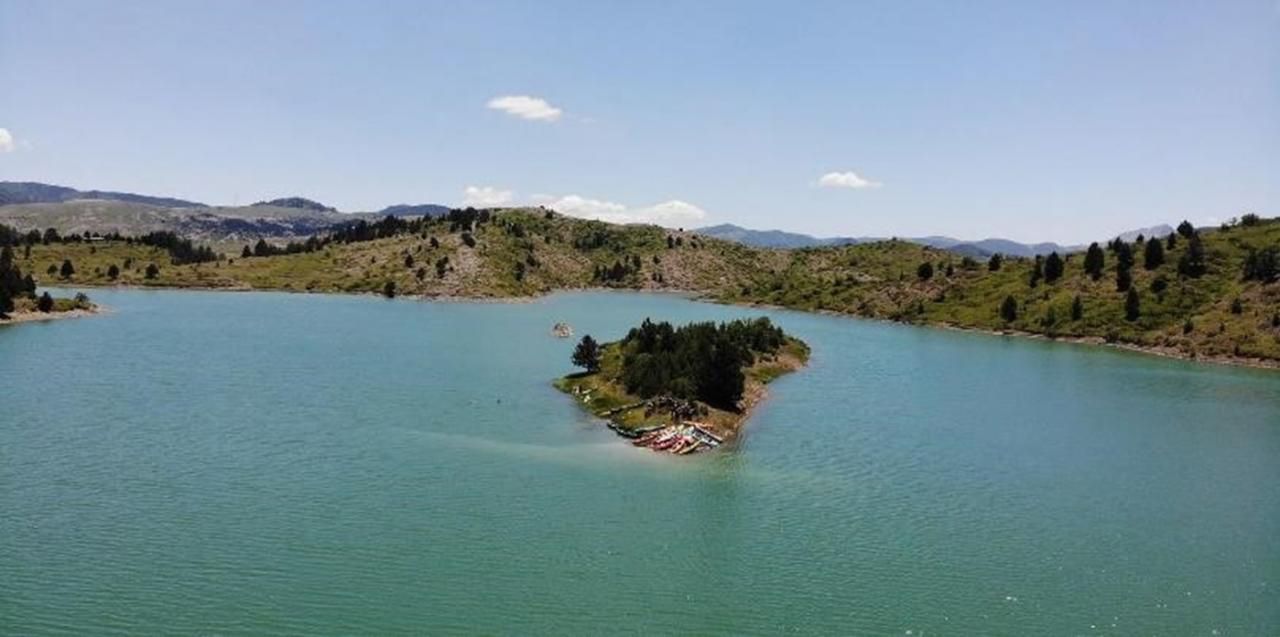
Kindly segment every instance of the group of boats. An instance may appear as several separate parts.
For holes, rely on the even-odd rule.
[[[655,451],[662,451],[678,455],[685,455],[716,448],[723,440],[692,421],[683,424],[663,426],[644,431],[633,440],[632,444],[638,447],[646,447]]]

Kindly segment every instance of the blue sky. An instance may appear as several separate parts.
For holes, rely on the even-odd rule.
[[[300,193],[346,210],[374,210],[393,203],[546,203],[577,214],[695,226],[724,222],[821,234],[1001,236],[1022,240],[1086,241],[1136,227],[1188,218],[1204,224],[1248,211],[1280,215],[1280,4],[1275,0],[1248,2],[581,2],[340,3],[336,2],[0,2],[0,177],[236,203]]]

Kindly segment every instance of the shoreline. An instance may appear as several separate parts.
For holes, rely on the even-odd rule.
[[[10,313],[8,319],[0,319],[0,326],[13,325],[24,323],[52,321],[56,320],[91,317],[105,313],[106,309],[96,305],[93,309],[77,309],[58,312],[51,312],[27,311]]]
[[[559,288],[530,296],[473,296],[462,294],[417,295],[405,294],[394,297],[424,302],[465,303],[533,303],[554,294],[584,292],[615,292],[665,294],[684,297],[689,300],[717,304],[815,314],[857,320],[873,321],[915,327],[983,334],[991,336],[1014,337],[1091,346],[1105,347],[1128,352],[1188,362],[1274,371],[1280,369],[1280,360],[1239,357],[1227,355],[1193,355],[1176,349],[1121,342],[1108,342],[1101,336],[1057,336],[1011,329],[1001,330],[933,322],[912,323],[831,310],[806,310],[772,304],[721,300],[696,290],[643,288],[638,289],[592,286]],[[254,292],[383,297],[378,292],[349,292],[337,290],[318,291],[283,288],[228,287],[118,284],[110,285],[87,283],[57,287],[71,288],[178,291],[235,292]]]
[[[1280,370],[1280,360],[1227,356],[1192,355],[1173,348],[1141,345],[1123,342],[1108,342],[1102,336],[1052,336],[1045,334],[1012,329],[996,330],[945,323],[923,322],[917,323],[891,320],[887,318],[871,317],[832,310],[805,310],[772,304],[722,301],[709,297],[696,299],[722,305],[758,308],[821,315],[844,319],[870,321],[916,328],[943,330],[992,336],[1020,338],[1050,342],[1108,348],[1144,355],[1196,363],[1273,371]]]

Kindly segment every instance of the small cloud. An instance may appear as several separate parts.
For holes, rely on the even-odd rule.
[[[621,224],[644,223],[668,226],[678,226],[691,225],[705,218],[707,213],[696,205],[679,200],[670,200],[646,207],[630,208],[623,204],[605,200],[593,199],[576,195],[568,195],[559,198],[543,197],[541,204],[560,213],[572,216]]]
[[[496,207],[510,203],[513,198],[513,191],[503,190],[489,186],[466,186],[462,205],[477,207]]]
[[[7,128],[0,128],[0,153],[6,153],[14,151],[17,146],[13,136]]]
[[[881,182],[873,181],[865,178],[852,171],[847,171],[843,172],[830,172],[821,176],[818,181],[818,185],[825,188],[835,188],[864,189],[877,188],[883,185]]]
[[[562,114],[562,110],[549,104],[546,100],[530,96],[520,95],[518,96],[502,96],[491,99],[486,105],[489,109],[502,111],[513,116],[528,120],[549,121],[556,121]]]

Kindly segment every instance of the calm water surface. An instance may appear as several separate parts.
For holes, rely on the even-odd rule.
[[[0,634],[312,634],[676,632],[706,634],[1280,634],[1280,373],[1203,366],[1087,347],[947,332],[787,312],[765,312],[814,347],[812,366],[777,383],[737,448],[691,458],[664,457],[626,447],[548,385],[567,370],[572,342],[548,336],[554,321],[610,341],[645,317],[682,322],[762,314],[655,294],[566,293],[526,304],[455,304],[333,296],[185,292],[89,291],[115,311],[103,317],[0,328]]]

